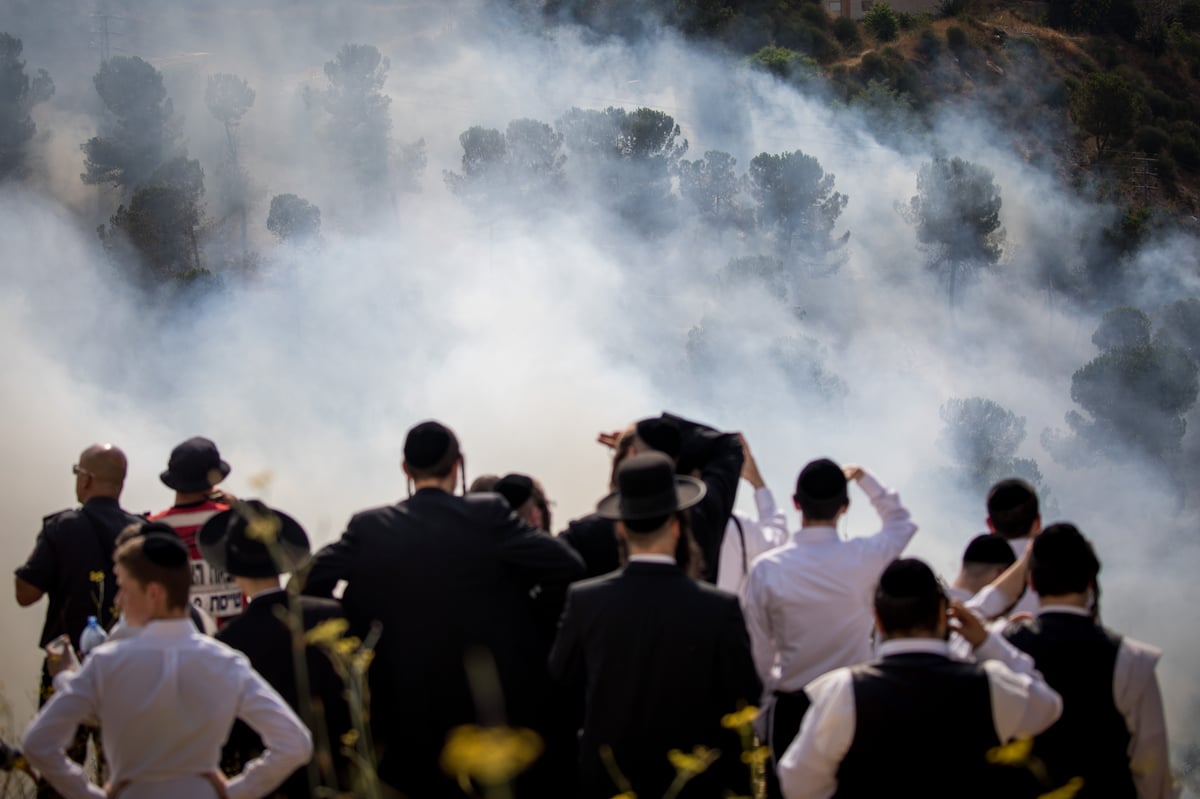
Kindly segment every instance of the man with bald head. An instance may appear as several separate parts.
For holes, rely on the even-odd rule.
[[[33,551],[26,562],[15,571],[15,595],[19,606],[28,607],[48,595],[48,606],[39,645],[43,646],[65,633],[76,650],[89,616],[95,616],[103,627],[110,628],[117,618],[113,602],[117,590],[111,562],[115,541],[122,528],[142,520],[120,508],[119,501],[127,470],[126,456],[119,448],[110,444],[94,444],[83,451],[71,468],[75,481],[75,494],[82,507],[64,511],[45,517]],[[45,704],[53,690],[49,672],[44,663],[38,705]],[[86,738],[80,737],[70,753],[80,763],[86,754]],[[42,785],[38,796],[56,796]]]

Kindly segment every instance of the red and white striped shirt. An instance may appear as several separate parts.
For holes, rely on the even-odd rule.
[[[228,506],[210,499],[202,502],[172,507],[150,516],[150,520],[162,522],[171,526],[180,537],[188,550],[192,569],[192,587],[190,596],[192,604],[217,620],[218,624],[241,613],[244,599],[236,582],[230,575],[213,569],[201,556],[196,543],[197,533],[204,523],[219,512],[228,510]]]

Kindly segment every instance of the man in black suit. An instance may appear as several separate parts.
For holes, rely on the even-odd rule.
[[[297,770],[272,795],[292,799],[307,799],[317,784],[348,789],[350,777],[340,738],[352,729],[344,695],[346,688],[326,654],[313,645],[305,649],[302,692],[296,670],[291,623],[299,620],[300,632],[311,630],[324,622],[344,618],[340,605],[335,601],[293,595],[281,588],[279,574],[298,572],[309,559],[309,540],[303,528],[290,516],[251,499],[212,516],[197,532],[196,543],[200,553],[214,571],[229,574],[249,601],[240,615],[230,618],[215,638],[245,654],[253,667],[297,713],[313,733],[316,755],[308,767]],[[241,772],[244,765],[263,753],[262,740],[249,726],[237,720],[222,751],[222,768],[229,777]]]
[[[640,453],[656,451],[671,457],[679,474],[699,477],[707,487],[704,496],[689,512],[690,534],[699,556],[697,574],[710,583],[716,583],[721,544],[734,504],[744,458],[740,437],[735,433],[722,432],[672,414],[664,413],[660,416],[640,420],[621,433],[601,434],[599,441],[614,448],[613,479],[611,488],[615,488],[616,473],[624,459]],[[620,551],[613,521],[594,513],[571,522],[560,537],[579,552],[585,563],[589,577],[606,574],[620,567]]]
[[[580,742],[581,798],[604,799],[630,789],[639,796],[656,797],[665,794],[677,774],[667,754],[674,749],[690,754],[697,745],[721,750],[719,758],[705,772],[688,782],[679,796],[694,799],[749,794],[749,768],[741,762],[741,743],[736,733],[722,727],[722,717],[756,700],[761,690],[737,597],[686,577],[673,557],[687,518],[683,511],[703,500],[706,486],[696,478],[675,475],[672,460],[658,451],[628,457],[617,472],[618,490],[600,502],[597,513],[617,521],[616,530],[628,546],[629,564],[616,573],[572,586],[550,662],[551,672],[571,701],[582,706],[582,734]],[[613,761],[629,785],[616,781],[605,761],[604,748],[611,748]]]
[[[549,711],[549,682],[538,632],[528,598],[532,586],[572,581],[584,575],[581,560],[568,546],[520,521],[502,497],[493,493],[455,496],[462,460],[457,437],[439,422],[424,422],[410,430],[405,441],[403,469],[416,491],[408,500],[355,514],[341,538],[316,555],[304,592],[327,596],[341,579],[347,582],[342,602],[353,632],[362,637],[374,621],[380,622],[382,632],[370,672],[371,718],[381,780],[408,796],[432,799],[463,796],[461,788],[439,769],[439,757],[449,732],[461,724],[504,724],[542,730]],[[554,792],[530,786],[524,796],[552,796]]]

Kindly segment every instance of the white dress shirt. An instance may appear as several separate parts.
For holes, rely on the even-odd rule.
[[[129,781],[120,799],[146,799],[169,796],[173,799],[212,799],[217,794],[204,775],[217,771],[222,747],[235,718],[241,718],[262,736],[266,752],[228,782],[228,799],[249,799],[266,795],[312,756],[312,742],[307,730],[284,701],[250,666],[245,656],[196,631],[190,619],[151,621],[135,636],[93,649],[78,673],[44,707],[27,730],[22,749],[31,764],[67,799],[104,799],[104,791],[89,782],[85,772],[64,753],[82,718],[98,718],[113,785]]]
[[[1139,799],[1172,799],[1180,795],[1180,789],[1170,772],[1168,740],[1161,693],[1154,668],[1163,652],[1151,645],[1123,636],[1118,650],[1113,679],[1113,695],[1115,704],[1125,721],[1130,737],[1128,752],[1133,779]],[[1047,613],[1065,613],[1090,617],[1092,613],[1081,607],[1064,605],[1046,605],[1039,609],[1039,615]]]
[[[836,793],[838,768],[853,742],[856,725],[856,709],[851,668],[839,668],[810,683],[805,690],[812,702],[803,719],[799,733],[780,760],[777,772],[785,799],[826,799]],[[1061,716],[1062,700],[1037,674],[1017,674],[998,660],[981,662],[988,676],[993,722],[1000,742],[1035,736],[1050,726]],[[909,653],[932,653],[950,657],[949,646],[943,641],[932,639],[898,639],[885,642],[878,647],[880,657]]]
[[[882,529],[871,536],[841,540],[834,526],[810,526],[793,533],[788,543],[759,557],[752,566],[745,590],[745,614],[756,666],[764,685],[764,698],[769,701],[774,691],[795,692],[826,671],[870,660],[872,653],[870,634],[873,627],[873,597],[876,584],[885,567],[901,553],[917,530],[896,492],[887,490],[870,474],[864,474],[858,482],[884,523]]]
[[[719,554],[717,587],[742,597],[750,566],[757,557],[771,549],[783,545],[787,538],[787,522],[783,511],[778,507],[770,490],[764,486],[755,490],[754,496],[757,513],[757,519],[735,512],[727,523]],[[746,546],[743,552],[743,538]]]

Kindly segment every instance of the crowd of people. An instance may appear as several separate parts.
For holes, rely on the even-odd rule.
[[[408,498],[354,514],[339,539],[313,554],[303,525],[282,510],[220,492],[231,469],[210,439],[192,438],[173,449],[160,481],[175,493],[170,508],[144,517],[119,506],[128,464],[119,447],[89,446],[73,467],[78,508],[46,517],[30,558],[16,570],[16,600],[24,607],[49,598],[40,643],[46,650],[39,713],[7,762],[25,759],[47,797],[283,797],[395,795],[418,799],[483,795],[503,782],[509,795],[534,799],[957,796],[1167,798],[1180,793],[1170,767],[1155,648],[1102,626],[1098,561],[1091,542],[1071,523],[1043,526],[1036,491],[1021,479],[1001,480],[986,496],[989,533],[972,538],[950,586],[921,560],[901,556],[918,529],[898,495],[864,467],[814,459],[800,470],[792,497],[802,523],[791,532],[743,437],[666,413],[598,437],[614,454],[609,486],[593,512],[554,534],[546,490],[529,474],[487,475],[467,485],[459,439],[445,424],[427,420],[408,431],[402,451]],[[838,530],[855,486],[881,518],[878,533],[845,539]],[[754,489],[755,518],[733,510],[742,479]],[[98,756],[98,775],[83,768],[90,739]],[[109,632],[98,647],[84,632],[97,623]]]

